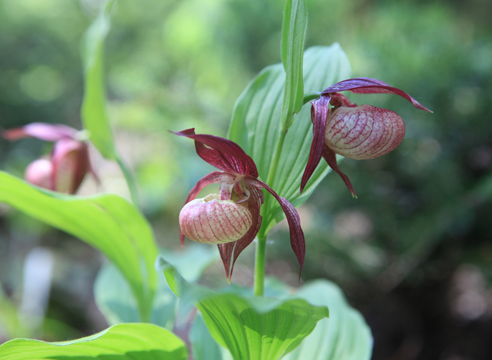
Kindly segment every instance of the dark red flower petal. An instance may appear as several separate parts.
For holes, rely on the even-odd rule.
[[[321,159],[325,142],[325,135],[327,119],[330,105],[330,96],[322,96],[312,102],[311,114],[311,118],[313,125],[313,141],[311,147],[310,153],[306,167],[301,181],[300,192],[302,192],[308,181],[314,172]]]
[[[63,139],[69,138],[73,139],[77,132],[77,130],[68,126],[57,124],[36,123],[32,123],[23,127],[7,130],[2,132],[3,137],[9,140],[16,140],[29,137],[37,138],[46,141],[57,141]]]
[[[416,100],[408,94],[377,79],[365,78],[361,77],[341,81],[329,87],[322,91],[322,94],[325,95],[341,91],[350,91],[354,93],[365,94],[385,93],[398,95],[408,100],[417,108],[432,113],[432,111],[423,106]]]
[[[227,172],[258,177],[258,172],[255,164],[251,157],[247,155],[239,145],[229,140],[217,136],[201,134],[195,134],[194,128],[175,133],[176,135],[190,138],[194,140],[197,153],[206,162],[219,169]]]
[[[231,174],[220,171],[215,171],[205,176],[197,182],[195,186],[191,190],[188,195],[186,199],[185,204],[195,199],[198,194],[208,185],[216,183],[231,182],[234,180],[235,176]],[[180,236],[181,244],[184,244],[184,234],[180,231]]]
[[[260,188],[253,185],[249,186],[250,197],[247,202],[249,210],[252,216],[253,224],[246,234],[240,239],[235,242],[223,244],[219,244],[218,247],[220,254],[226,273],[226,275],[229,281],[231,279],[235,262],[240,253],[254,240],[260,229],[262,221],[262,218],[260,214],[260,209],[263,202],[263,194]]]
[[[51,161],[53,165],[53,169],[51,181],[55,190],[61,192],[66,192],[71,194],[75,193],[81,184],[86,174],[89,170],[89,158],[87,144],[69,138],[65,138],[56,142],[52,150],[51,157]]]
[[[290,233],[291,246],[299,262],[300,266],[300,274],[302,271],[305,255],[305,240],[303,232],[300,223],[300,218],[298,213],[294,206],[286,199],[280,196],[272,189],[265,183],[260,180],[256,179],[248,179],[248,182],[259,187],[265,188],[269,192],[274,196],[281,206],[286,216],[288,222]]]
[[[357,196],[353,187],[349,179],[339,168],[337,164],[336,155],[334,151],[330,149],[327,145],[325,145],[323,150],[323,154],[322,154],[324,158],[330,167],[340,176],[351,193],[353,197],[357,198]]]

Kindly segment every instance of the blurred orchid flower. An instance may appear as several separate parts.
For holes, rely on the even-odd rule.
[[[284,198],[280,196],[265,183],[258,179],[258,172],[254,161],[235,143],[229,140],[211,135],[195,134],[194,129],[188,129],[174,134],[195,140],[196,153],[204,160],[221,171],[215,171],[202,178],[190,191],[180,215],[181,242],[183,243],[185,235],[192,240],[205,243],[217,244],[225,269],[227,277],[230,280],[235,262],[240,253],[251,243],[259,232],[262,220],[260,209],[264,199],[261,189],[265,189],[272,194],[280,204],[286,216],[289,225],[291,244],[293,250],[296,255],[302,269],[305,253],[305,241],[303,232],[300,225],[300,218],[294,206]],[[220,183],[220,194],[213,194],[201,199],[194,200],[199,193],[207,186],[214,183]]]
[[[90,171],[98,182],[98,179],[91,166],[90,163],[87,143],[79,138],[80,132],[73,128],[63,125],[57,124],[33,123],[23,127],[7,130],[2,132],[3,137],[9,140],[16,140],[31,137],[51,142],[55,142],[48,159],[39,159],[34,161],[26,168],[25,175],[25,180],[34,185],[58,192],[73,194],[77,191],[87,173]]]
[[[338,91],[348,91],[361,94],[371,94],[382,93],[398,95],[408,100],[417,108],[425,111],[432,112],[406,93],[379,80],[367,78],[355,78],[339,82],[322,91],[317,99],[312,102],[311,115],[314,136],[308,161],[301,182],[301,193],[320,161],[322,156],[331,168],[340,175],[353,197],[357,196],[349,179],[338,167],[335,154],[354,159],[371,159],[387,154],[396,148],[401,142],[405,134],[405,124],[399,115],[392,111],[368,105],[357,106],[357,104],[351,103],[345,95]]]

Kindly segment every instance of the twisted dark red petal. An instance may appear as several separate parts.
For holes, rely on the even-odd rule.
[[[251,213],[253,222],[251,227],[243,237],[235,242],[223,244],[219,244],[218,247],[220,254],[226,273],[226,275],[229,281],[231,279],[235,262],[240,253],[254,240],[260,229],[262,221],[262,218],[260,214],[260,209],[263,202],[263,194],[260,188],[253,184],[247,182],[249,186],[250,196],[247,203],[248,205],[248,209]]]
[[[207,186],[215,183],[232,182],[235,176],[231,174],[220,171],[215,171],[205,176],[197,182],[195,186],[192,188],[187,197],[184,205],[191,201],[195,199],[198,194]],[[184,234],[180,231],[180,236],[181,244],[184,245]]]
[[[327,120],[327,116],[329,112],[330,102],[330,96],[322,96],[312,102],[311,114],[311,118],[313,125],[313,140],[307,164],[301,181],[300,192],[302,192],[311,176],[314,172],[321,159],[325,142],[325,133]]]
[[[337,164],[336,156],[335,152],[331,149],[325,144],[322,155],[330,167],[340,176],[351,193],[353,197],[357,198],[357,196],[353,187],[349,179],[339,168]]]
[[[258,177],[258,172],[255,164],[251,157],[247,155],[239,145],[229,140],[217,136],[201,134],[195,134],[194,128],[175,133],[176,135],[190,138],[194,140],[197,153],[201,158],[211,165],[226,172],[234,173],[244,175],[249,175],[254,177]]]
[[[303,231],[300,224],[300,218],[298,213],[294,206],[286,199],[280,196],[272,189],[265,183],[260,180],[256,179],[251,179],[250,181],[257,186],[264,188],[274,196],[281,206],[286,216],[288,222],[290,233],[291,246],[299,262],[300,266],[300,272],[301,274],[304,262],[305,254],[305,240],[304,236]]]
[[[9,140],[16,140],[29,137],[37,138],[46,141],[56,141],[69,138],[73,139],[77,133],[76,129],[60,124],[32,123],[23,127],[7,130],[2,132],[3,137]]]
[[[431,113],[433,112],[422,105],[410,95],[377,79],[365,78],[361,77],[341,81],[329,87],[322,91],[322,95],[325,95],[341,91],[350,91],[354,93],[365,94],[385,93],[398,95],[406,99],[412,103],[414,107]]]

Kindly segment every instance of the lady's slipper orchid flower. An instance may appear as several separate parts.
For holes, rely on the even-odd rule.
[[[280,204],[286,216],[289,226],[292,249],[296,255],[302,269],[305,253],[305,241],[298,214],[294,206],[284,198],[280,196],[265,183],[258,179],[258,172],[254,161],[235,143],[229,140],[211,135],[195,134],[194,129],[188,129],[174,134],[195,140],[196,153],[204,160],[221,171],[215,171],[202,178],[190,191],[180,215],[181,242],[183,243],[185,235],[193,240],[205,243],[217,244],[225,268],[227,279],[231,278],[234,264],[240,253],[253,241],[260,229],[262,218],[260,214],[260,208],[263,203],[263,188],[270,192]],[[213,194],[201,199],[194,200],[199,193],[207,186],[214,183],[220,183],[220,195]]]
[[[9,140],[17,140],[23,138],[31,137],[55,143],[48,159],[39,159],[33,162],[26,168],[25,175],[26,182],[51,190],[64,193],[74,194],[78,189],[87,173],[91,172],[97,181],[99,181],[90,164],[87,142],[78,139],[79,132],[75,129],[64,125],[58,125],[42,123],[33,123],[22,127],[5,131],[2,133],[3,137]]]
[[[361,94],[369,94],[384,93],[398,95],[408,100],[417,108],[425,111],[432,112],[406,93],[379,80],[367,78],[355,78],[339,82],[322,91],[319,98],[312,102],[311,115],[314,136],[307,165],[305,169],[301,183],[301,193],[323,156],[329,166],[340,175],[352,195],[356,198],[356,194],[349,179],[338,167],[336,159],[336,154],[355,159],[369,159],[378,157],[388,153],[395,149],[402,142],[405,132],[405,126],[400,116],[392,111],[367,105],[357,106],[357,104],[351,103],[345,95],[339,93],[339,91],[348,91]]]

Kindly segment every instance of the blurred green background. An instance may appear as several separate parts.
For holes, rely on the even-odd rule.
[[[492,120],[492,3],[485,0],[458,1],[308,0],[310,16],[306,46],[340,43],[351,61],[354,76],[375,77],[407,92],[435,113],[431,115],[417,110],[401,98],[389,95],[348,96],[353,101],[391,109],[402,115],[408,129],[401,147],[384,157],[367,161],[344,160],[340,168],[350,177],[360,199],[353,200],[339,177],[330,173],[300,211],[308,246],[302,281],[323,277],[334,281],[344,289],[350,302],[364,314],[375,336],[374,359],[420,359],[459,360],[492,359]],[[120,0],[115,8],[106,47],[105,63],[110,116],[120,152],[136,173],[144,213],[152,222],[160,246],[170,249],[179,247],[177,216],[189,189],[212,168],[197,157],[190,143],[167,133],[196,126],[198,132],[225,136],[235,100],[248,83],[263,67],[280,61],[280,32],[284,0],[233,0]],[[93,300],[92,283],[104,258],[83,243],[5,207],[0,207],[0,309],[0,343],[14,336],[36,335],[48,340],[66,339],[102,330],[106,325]],[[34,122],[62,123],[81,128],[79,113],[83,90],[79,42],[98,10],[99,0],[1,0],[0,5],[0,127],[6,129]],[[52,264],[52,285],[45,319],[30,329],[19,325],[15,335],[6,327],[11,306],[29,312],[22,295],[29,258]],[[267,272],[297,287],[298,265],[289,243],[287,225],[280,224],[273,230],[268,247]],[[28,163],[49,151],[49,145],[33,138],[11,143],[1,139],[0,144],[0,168],[21,177]],[[103,179],[103,190],[129,196],[117,167],[94,154],[95,166]],[[253,245],[239,259],[232,281],[246,285],[253,283]],[[89,178],[78,194],[92,194],[98,189]],[[225,284],[220,263],[207,272]]]

